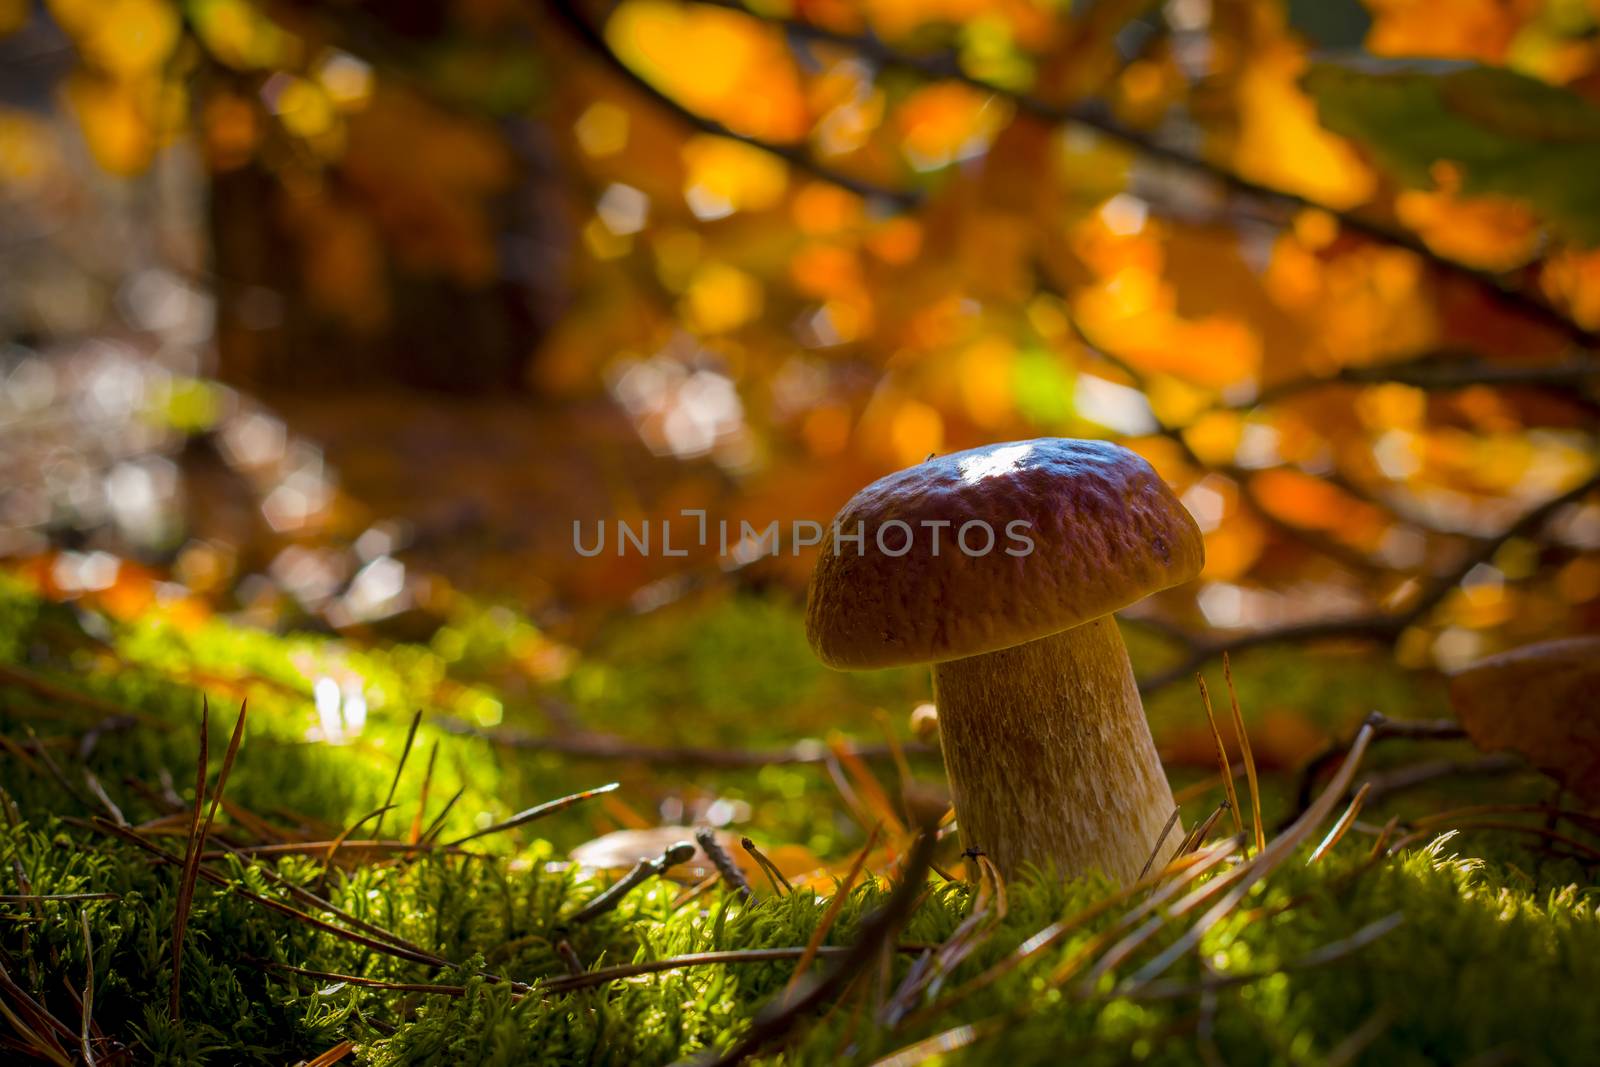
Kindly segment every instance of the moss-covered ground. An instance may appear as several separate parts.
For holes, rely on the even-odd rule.
[[[44,600],[11,578],[0,579],[0,763],[5,810],[0,843],[0,1062],[125,1063],[646,1064],[730,1051],[757,1025],[772,1028],[767,1059],[795,1063],[919,1062],[936,1054],[965,1063],[1592,1063],[1600,1050],[1600,923],[1593,911],[1595,840],[1583,823],[1522,814],[1453,817],[1465,803],[1538,804],[1549,790],[1535,775],[1445,780],[1376,801],[1316,864],[1307,859],[1345,804],[1274,865],[1228,849],[1226,815],[1198,854],[1211,862],[1118,897],[1101,881],[1038,876],[974,886],[948,844],[917,879],[902,921],[885,930],[875,917],[901,884],[911,836],[894,828],[853,761],[756,764],[745,756],[840,732],[864,745],[911,741],[905,713],[928,692],[919,672],[837,675],[814,664],[792,605],[780,598],[720,595],[618,624],[573,659],[508,612],[467,606],[426,644],[259,633],[216,620],[183,622],[157,608],[124,623]],[[582,922],[573,915],[616,877],[567,864],[568,849],[620,826],[711,819],[797,864],[814,855],[826,872],[785,895],[756,878],[756,896],[649,877],[612,910]],[[1443,713],[1435,687],[1334,650],[1265,652],[1234,663],[1248,724],[1269,753],[1282,708],[1327,736],[1345,736],[1368,709],[1419,718]],[[876,936],[892,951],[820,957],[807,972],[828,982],[817,1005],[769,1022],[797,967],[793,952],[587,979],[576,975],[703,952],[804,949],[820,930],[829,947]],[[210,703],[209,769],[215,787],[241,700],[250,710],[185,921],[180,866],[191,833],[202,696]],[[539,803],[615,780],[619,790],[453,850],[435,847]],[[1205,721],[1190,695],[1171,689],[1150,702],[1162,745]],[[826,887],[843,878],[875,812],[886,820],[867,868],[837,907]],[[602,733],[611,745],[599,758],[494,740]],[[1267,833],[1292,811],[1293,773],[1264,768]],[[1364,768],[1452,755],[1407,743],[1374,745]],[[1136,663],[1159,669],[1160,640],[1128,627]],[[1221,795],[1201,782],[1185,809],[1185,825],[1200,823]],[[869,771],[892,798],[903,770],[878,758]],[[393,840],[393,848],[319,846],[355,826],[351,840]],[[909,773],[936,782],[938,758],[912,752]],[[172,1010],[174,931],[184,930],[176,1016]],[[1206,916],[1213,920],[1192,951],[1167,952]],[[1371,830],[1400,816],[1382,849]],[[1208,772],[1177,763],[1178,786]],[[690,747],[680,759],[647,748]]]

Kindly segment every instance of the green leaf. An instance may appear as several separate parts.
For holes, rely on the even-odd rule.
[[[1059,427],[1073,414],[1073,376],[1052,353],[1037,349],[1028,349],[1018,354],[1012,371],[1017,410],[1035,426],[1042,428]]]
[[[1303,84],[1316,101],[1324,126],[1365,146],[1378,166],[1404,186],[1433,188],[1436,164],[1447,163],[1459,169],[1463,195],[1502,195],[1527,203],[1560,236],[1583,245],[1600,243],[1600,108],[1572,93],[1505,69],[1475,66],[1445,71],[1410,69],[1375,71],[1322,62],[1307,72]]]

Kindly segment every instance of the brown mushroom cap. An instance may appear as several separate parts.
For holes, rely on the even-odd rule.
[[[808,639],[823,662],[838,668],[871,668],[965,658],[1014,646],[1081,625],[1197,575],[1203,563],[1203,539],[1192,517],[1145,460],[1126,448],[1102,441],[1045,438],[980,447],[935,458],[878,480],[857,493],[840,512],[829,531],[808,592]],[[970,529],[965,552],[957,540],[962,526],[979,519],[995,534],[992,549],[979,553],[988,538],[980,527]],[[1013,521],[1030,524],[1019,532],[1034,543],[1031,552],[1007,531]],[[895,520],[908,524],[911,535],[908,552],[904,527],[879,528]],[[862,543],[847,541],[860,523],[866,534]],[[940,523],[938,552],[933,552],[934,529],[923,522]]]

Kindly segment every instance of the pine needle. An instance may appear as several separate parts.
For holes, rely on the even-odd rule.
[[[998,1032],[1012,1021],[1006,1016],[998,1016],[972,1024],[963,1024],[940,1032],[874,1061],[870,1067],[914,1067],[963,1049]]]
[[[1257,770],[1248,733],[1245,727],[1236,690],[1231,673],[1231,666],[1228,654],[1224,651],[1222,660],[1225,682],[1229,692],[1231,711],[1237,740],[1240,747],[1251,800],[1255,846],[1257,853],[1265,848],[1265,841]]]
[[[1195,676],[1216,750],[1223,784],[1228,806],[1234,821],[1236,832],[1242,834],[1244,829],[1239,810],[1239,805],[1232,772],[1232,765],[1215,717],[1206,682],[1202,674],[1197,672]]]
[[[1207,932],[1235,908],[1253,886],[1279,866],[1329,815],[1333,807],[1344,794],[1376,732],[1375,718],[1369,717],[1355,738],[1339,770],[1328,787],[1293,825],[1263,849],[1249,862],[1236,869],[1239,877],[1223,898],[1195,922],[1186,933],[1137,972],[1130,980],[1131,989],[1146,984],[1158,977],[1175,962],[1194,949]]]
[[[813,933],[785,989],[785,996],[793,992],[815,958],[817,951],[827,936],[862,870],[869,853],[876,845],[881,828],[875,826],[869,834],[867,841],[855,858],[844,879],[838,886],[830,901],[829,905]]]
[[[290,917],[331,935],[394,957],[434,967],[450,967],[450,962],[434,954],[405,947],[388,940],[381,940],[344,928],[274,899],[257,894],[207,868],[199,868],[198,875],[213,884],[230,890],[242,898]],[[125,840],[173,866],[184,867],[182,858],[159,847],[131,829],[122,828],[102,818],[95,818],[92,823],[96,828]]]
[[[60,1067],[74,1067],[65,1047],[56,1039],[56,1033],[61,1032],[71,1035],[71,1031],[55,1018],[21,986],[14,981],[1,963],[0,966],[0,1015],[25,1039],[27,1051]]]
[[[885,742],[896,770],[903,810],[908,790],[915,782],[902,745],[888,713],[880,708],[873,713],[885,738]],[[915,818],[902,810],[912,822]]]
[[[447,844],[444,848],[455,848],[469,841],[518,827],[564,810],[582,801],[606,794],[619,788],[620,783],[612,782],[605,785],[576,793],[529,808],[504,821],[466,835]]]
[[[303,1067],[332,1067],[355,1051],[356,1046],[353,1041],[345,1040],[328,1049],[312,1060],[304,1062]]]
[[[558,976],[541,980],[532,988],[539,993],[564,993],[579,989],[605,985],[613,981],[697,966],[783,961],[797,959],[806,951],[804,947],[777,947],[752,949],[711,951],[617,965],[584,972],[578,975]],[[856,950],[856,946],[822,946],[817,955],[830,958],[848,955]],[[926,952],[928,945],[893,945],[898,952]]]
[[[1232,811],[1232,805],[1226,800],[1221,803],[1203,823],[1199,825],[1180,851],[1178,855],[1187,855],[1199,849],[1205,843],[1225,809]],[[1239,827],[1238,837],[1242,839],[1243,835],[1243,828]],[[1237,812],[1234,812],[1236,826],[1238,823]]]
[[[323,876],[332,867],[333,861],[338,851],[358,828],[370,820],[380,817],[395,805],[390,804],[373,810],[351,824],[343,831],[329,844],[323,860]],[[295,843],[294,848],[304,848],[306,843]]]
[[[1212,849],[1176,859],[1163,870],[1125,886],[1068,917],[1050,924],[1024,940],[1015,951],[961,986],[952,990],[938,1001],[906,1018],[904,1024],[913,1027],[925,1025],[937,1019],[973,994],[993,984],[1041,955],[1045,951],[1105,913],[1139,893],[1159,885],[1164,878],[1185,875],[1176,883],[1179,888],[1226,858],[1232,846],[1219,844]],[[1153,895],[1140,908],[1154,906],[1166,898]]]
[[[172,958],[173,969],[169,999],[169,1016],[176,1023],[180,1017],[181,958],[189,908],[201,859],[199,840],[203,819],[208,769],[208,741],[209,701],[203,697],[202,718],[200,726],[195,795],[185,855],[183,860],[174,923]]]
[[[841,735],[829,735],[826,743],[830,751],[852,778],[859,796],[872,818],[886,827],[892,840],[904,835],[906,828],[900,815],[879,781],[853,747]]]
[[[1365,782],[1359,789],[1342,815],[1307,860],[1308,866],[1316,863],[1340,841],[1359,813],[1371,788],[1371,782]]]
[[[1160,855],[1161,847],[1176,825],[1180,816],[1180,809],[1175,807],[1165,823],[1153,846],[1149,855],[1138,876],[1138,880],[1142,881],[1148,874],[1156,859]]]
[[[381,837],[382,822],[383,816],[381,812],[386,811],[392,806],[409,754],[413,746],[423,713],[419,708],[413,715],[397,766],[374,830],[374,837]]]
[[[80,1048],[86,1067],[95,1067],[95,1059],[91,1048],[92,1014],[95,991],[95,978],[92,937],[88,917],[86,910],[79,910],[79,917],[84,945],[86,974],[81,997],[81,1011]]]
[[[223,762],[209,809],[203,808],[206,791],[209,711],[208,702],[203,699],[193,828],[184,860],[174,920],[173,943],[173,971],[169,1005],[169,1016],[175,1024],[180,1020],[181,961],[185,933],[204,850],[205,841],[213,822],[233,763],[242,742],[248,709],[247,702],[242,704]]]
[[[409,839],[414,845],[420,840],[437,756],[439,751],[439,741],[436,739],[431,749],[419,795],[418,807],[410,828]]]
[[[443,830],[447,816],[465,792],[466,787],[462,786],[453,794],[440,811],[429,824],[418,839],[417,844],[426,844],[434,840]]]
[[[1399,818],[1396,814],[1388,820],[1380,831],[1369,853],[1369,861],[1375,860],[1385,852],[1399,822]]]

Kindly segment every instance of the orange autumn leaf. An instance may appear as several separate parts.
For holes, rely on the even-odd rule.
[[[796,286],[802,293],[820,298],[860,292],[864,287],[858,260],[853,250],[837,245],[817,242],[806,245],[797,251],[790,262],[790,275]]]
[[[1258,373],[1262,357],[1260,337],[1250,326],[1235,318],[1218,315],[1199,320],[1171,319],[1167,326],[1164,343],[1153,346],[1134,346],[1124,352],[1129,361],[1148,371],[1162,371],[1198,384],[1213,387],[1224,387],[1252,377]]]
[[[1201,574],[1204,579],[1215,581],[1234,581],[1243,577],[1259,557],[1266,544],[1266,534],[1259,521],[1246,512],[1234,511],[1218,526],[1205,534],[1205,564]]]
[[[1542,285],[1546,292],[1566,306],[1580,323],[1591,329],[1600,328],[1600,250],[1585,250],[1569,249],[1557,252],[1547,260],[1541,278]]]
[[[1600,801],[1600,636],[1591,635],[1542,642],[1490,656],[1454,674],[1449,685],[1452,703],[1469,738],[1478,748],[1489,752],[1509,750],[1520,754],[1591,804]]]
[[[896,116],[903,152],[915,168],[926,170],[943,166],[990,142],[1009,117],[1009,107],[993,97],[956,83],[945,82],[917,90],[898,109]]]
[[[797,74],[779,31],[755,19],[715,7],[650,0],[630,0],[619,7],[605,28],[606,38],[621,59],[655,85],[691,109],[710,116],[743,133],[779,141],[796,141],[805,135],[810,120]]]
[[[1495,62],[1503,59],[1522,23],[1536,14],[1540,4],[1517,0],[1365,0],[1374,20],[1365,42],[1367,50],[1378,56],[1432,56]]]
[[[1350,497],[1321,478],[1287,469],[1281,468],[1262,472],[1250,480],[1258,501],[1272,514],[1293,524],[1311,529],[1352,531],[1382,524],[1382,515],[1374,508]]]
[[[1532,211],[1526,204],[1501,197],[1463,198],[1444,190],[1436,192],[1409,190],[1398,194],[1395,204],[1396,212],[1402,222],[1416,231],[1431,248],[1444,255],[1482,268],[1499,271],[1509,270],[1526,262],[1534,255],[1540,238],[1539,227]]]

